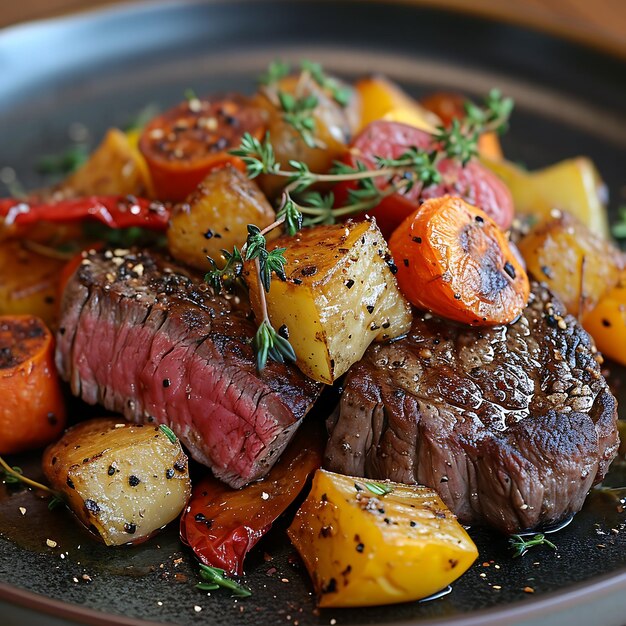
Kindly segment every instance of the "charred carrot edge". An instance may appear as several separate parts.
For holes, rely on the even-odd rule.
[[[28,315],[0,316],[0,454],[16,453],[42,447],[59,436],[65,425],[66,413],[59,382],[54,363],[54,341],[50,332],[39,318]]]
[[[527,275],[506,237],[493,220],[481,210],[456,197],[444,196],[426,202],[397,228],[388,243],[398,268],[397,278],[401,290],[412,304],[441,316],[472,325],[490,325],[510,323],[518,317],[527,303],[530,289]]]

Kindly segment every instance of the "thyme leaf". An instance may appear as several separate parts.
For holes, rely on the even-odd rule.
[[[228,589],[237,597],[242,598],[251,596],[252,592],[246,587],[226,575],[225,570],[215,567],[208,566],[203,564],[199,564],[199,573],[202,580],[207,582],[200,582],[195,587],[202,590],[215,590],[221,588]]]
[[[52,154],[43,156],[37,161],[36,168],[38,173],[48,175],[66,175],[75,171],[88,160],[89,152],[87,146],[83,144],[76,144],[68,148],[57,154]]]
[[[63,500],[60,493],[43,484],[33,480],[23,475],[22,469],[18,467],[11,467],[0,455],[0,474],[3,474],[3,479],[6,484],[13,484],[22,483],[32,488],[44,491],[54,498]]]
[[[268,320],[264,320],[258,328],[252,343],[255,352],[258,370],[261,371],[265,366],[269,358],[280,363],[287,361],[296,362],[296,355],[291,345],[288,340],[276,331]]]
[[[612,225],[611,230],[613,236],[617,239],[626,239],[626,204],[618,208],[618,220]]]
[[[327,76],[320,64],[304,59],[301,63],[301,70],[308,72],[313,80],[322,88],[328,90],[333,98],[340,106],[345,107],[349,103],[351,96],[351,90],[349,87],[340,85],[338,81],[331,77]]]
[[[538,533],[531,538],[527,539],[519,535],[514,534],[510,536],[509,541],[510,545],[513,550],[513,557],[516,558],[522,556],[531,548],[542,545],[545,545],[555,550],[557,549],[556,545],[547,539],[544,534]]]
[[[161,430],[166,436],[170,441],[172,443],[177,443],[178,440],[175,434],[167,425],[163,424],[159,425],[159,430]]]
[[[3,469],[3,479],[6,484],[17,484],[21,482],[21,479],[16,474],[23,475],[23,471],[19,466],[13,466],[11,469],[14,471],[11,473]]]
[[[380,496],[384,496],[389,494],[393,492],[394,488],[390,485],[373,482],[366,482],[365,486],[368,490],[376,495]]]
[[[282,118],[298,132],[307,146],[311,148],[319,147],[314,135],[316,125],[313,113],[319,102],[317,96],[310,94],[297,98],[289,93],[282,91],[278,91],[277,96],[283,112]]]
[[[263,85],[268,86],[275,84],[283,78],[289,75],[291,71],[291,65],[288,63],[277,59],[270,63],[266,71],[259,76],[258,82]]]
[[[231,291],[235,283],[241,276],[243,265],[243,259],[240,250],[235,246],[231,252],[223,249],[221,251],[226,261],[225,266],[221,269],[211,257],[207,257],[212,267],[205,275],[205,281],[212,287],[216,294],[220,294],[223,289]]]

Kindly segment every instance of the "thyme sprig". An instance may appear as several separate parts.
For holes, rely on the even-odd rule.
[[[545,545],[555,550],[557,549],[556,545],[547,539],[544,534],[538,533],[531,538],[527,539],[519,535],[511,535],[509,539],[510,545],[513,550],[513,557],[516,558],[522,556],[531,548],[542,545]]]
[[[33,480],[23,475],[23,471],[19,466],[11,467],[0,455],[0,472],[3,476],[3,481],[7,484],[15,484],[22,483],[32,488],[43,491],[53,497],[49,504],[49,508],[53,508],[57,505],[53,503],[57,500],[64,501],[60,493],[43,484]]]
[[[196,585],[196,588],[205,591],[212,591],[221,588],[228,589],[237,597],[242,598],[251,596],[252,592],[246,587],[227,576],[225,570],[215,567],[208,566],[203,564],[199,564],[200,569],[199,572],[200,576],[205,582],[201,582]]]
[[[283,119],[295,129],[300,135],[307,146],[311,148],[323,147],[316,139],[314,134],[316,127],[315,119],[313,114],[319,102],[318,98],[312,94],[302,96],[298,98],[287,92],[282,91],[278,91],[277,95],[283,115]]]
[[[337,161],[329,173],[313,173],[304,162],[290,159],[287,170],[278,162],[268,133],[262,141],[247,133],[243,136],[240,147],[230,152],[244,162],[249,179],[264,175],[284,178],[284,184],[275,222],[263,230],[253,225],[248,225],[248,238],[240,250],[222,251],[226,260],[225,268],[220,268],[211,258],[212,269],[206,274],[206,280],[217,292],[233,286],[241,277],[244,261],[254,260],[262,314],[259,327],[252,342],[256,355],[258,369],[264,368],[268,358],[281,362],[286,360],[295,361],[295,353],[287,338],[280,335],[272,326],[267,309],[266,295],[270,290],[273,275],[286,281],[284,248],[268,250],[265,236],[276,227],[293,236],[304,226],[333,223],[339,218],[372,210],[385,198],[396,193],[406,193],[416,185],[428,187],[442,182],[438,167],[443,159],[455,159],[464,166],[478,152],[477,141],[482,132],[504,129],[513,106],[512,100],[505,98],[496,90],[491,90],[482,107],[469,103],[466,107],[466,118],[448,128],[439,128],[433,136],[432,146],[427,150],[409,146],[398,158],[374,157],[374,167],[369,169],[359,161],[354,167]],[[278,91],[275,95],[294,127],[302,126],[301,130],[313,133],[314,126],[304,121],[317,104],[311,96],[300,98]],[[332,191],[324,194],[310,188],[319,183],[334,184],[351,181],[357,186],[348,190],[346,204],[337,207]],[[289,66],[276,62],[261,80],[268,88],[290,72]],[[329,89],[328,80],[317,65],[306,62],[301,69],[319,84]]]
[[[340,106],[345,107],[350,102],[351,90],[347,87],[341,85],[339,81],[327,75],[320,64],[305,60],[300,63],[299,74],[294,94],[280,89],[280,81],[292,72],[292,66],[288,63],[278,60],[271,63],[266,71],[258,78],[262,90],[268,98],[282,113],[282,118],[298,132],[307,146],[311,148],[322,148],[326,146],[315,136],[316,124],[314,113],[319,104],[319,98],[306,88],[307,84],[315,83],[329,94]]]
[[[261,322],[252,341],[258,370],[264,369],[268,358],[281,363],[288,361],[296,362],[295,352],[288,339],[280,335],[272,326],[267,308],[266,292],[269,292],[273,274],[283,281],[287,279],[285,271],[286,260],[284,256],[285,248],[267,249],[266,234],[284,224],[287,218],[287,212],[285,211],[275,221],[263,230],[254,225],[248,225],[248,237],[240,251],[235,247],[232,252],[221,250],[227,262],[224,268],[220,268],[214,260],[209,258],[212,268],[205,276],[205,281],[212,286],[216,293],[226,290],[232,290],[233,286],[241,278],[244,261],[254,261],[256,280],[260,286],[259,295],[263,312]],[[297,225],[299,218],[289,215],[291,225]]]
[[[458,159],[464,167],[473,157],[478,156],[478,140],[481,134],[494,131],[501,133],[505,131],[514,106],[512,98],[504,98],[498,89],[492,89],[484,100],[482,108],[469,100],[464,104],[466,116],[461,120],[455,118],[449,128],[439,127],[434,135],[435,140],[439,142],[442,150],[448,158]]]
[[[302,60],[300,66],[302,72],[307,72],[316,83],[322,88],[328,91],[336,102],[342,107],[346,107],[350,101],[351,91],[349,87],[343,86],[335,79],[329,76],[325,73],[321,64],[306,60]]]

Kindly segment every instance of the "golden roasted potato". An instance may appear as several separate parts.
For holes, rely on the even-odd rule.
[[[593,338],[598,349],[606,356],[621,364],[626,366],[626,274],[622,273],[619,282],[602,297],[592,311],[586,315],[583,321],[583,326]]]
[[[321,607],[368,606],[410,601],[426,597],[442,589],[462,575],[479,555],[476,546],[433,489],[345,476],[318,469],[314,478],[311,492],[297,513],[287,533],[300,554],[311,576]]]
[[[247,224],[254,224],[263,229],[274,221],[275,213],[258,186],[233,167],[228,166],[210,173],[184,203],[178,206],[172,216],[167,234],[169,250],[173,257],[198,269],[207,270],[212,267],[206,256],[211,257],[217,264],[223,266],[225,262],[221,249],[231,249],[235,246],[240,247],[247,240]]]
[[[537,225],[521,241],[518,247],[526,262],[528,271],[538,280],[546,283],[555,294],[561,298],[569,313],[582,318],[593,309],[604,293],[617,283],[624,264],[623,255],[611,244],[592,232],[576,218],[566,213],[556,212],[554,217]]]
[[[546,219],[550,216],[552,210],[556,209],[570,213],[576,217],[594,233],[608,239],[609,231],[607,212],[603,199],[603,183],[597,170],[589,158],[579,157],[560,162],[544,169],[532,172],[528,172],[508,161],[491,161],[483,159],[483,163],[504,181],[512,193],[516,210],[519,213]]]
[[[56,305],[59,276],[62,269],[65,265],[66,261],[39,254],[26,248],[27,243],[19,241],[1,241],[0,246],[0,315],[31,314],[39,317],[49,326],[55,326],[57,309]]]
[[[289,76],[279,81],[276,90],[263,88],[254,101],[267,112],[268,122],[268,131],[277,161],[285,171],[290,169],[289,160],[303,161],[313,172],[325,172],[329,170],[334,161],[339,159],[344,153],[360,118],[360,101],[355,91],[347,107],[342,106],[334,100],[330,94],[310,78],[301,80],[298,76]],[[310,116],[315,122],[311,135],[320,147],[313,147],[307,144],[299,132],[284,119],[284,113],[278,101],[277,90],[299,99],[310,96],[317,98],[317,103]],[[264,175],[259,177],[259,184],[268,197],[274,197],[285,182],[284,178]]]
[[[271,248],[285,247],[287,281],[273,280],[267,298],[269,318],[276,329],[284,325],[289,333],[289,340],[297,356],[297,365],[306,375],[318,381],[331,384],[361,357],[372,341],[395,338],[407,332],[411,323],[411,307],[398,289],[394,273],[395,267],[382,234],[373,220],[304,229],[292,237],[282,237],[272,242]],[[252,262],[246,262],[243,274],[250,291],[251,302],[257,317],[262,319],[259,290]]]
[[[107,546],[138,542],[147,538],[179,515],[190,496],[190,483],[187,458],[182,449],[180,443],[169,429],[146,425],[130,424],[114,418],[101,418],[80,423],[68,430],[60,440],[47,448],[42,461],[44,472],[52,487],[63,494],[72,511],[87,527],[95,529]]]
[[[132,137],[115,128],[111,128],[107,133],[101,143],[92,153],[87,161],[75,172],[69,176],[55,188],[55,193],[65,197],[72,197],[92,195],[123,195],[152,196],[150,178],[147,166]]]

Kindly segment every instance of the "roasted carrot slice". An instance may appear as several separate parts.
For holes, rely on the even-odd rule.
[[[29,315],[0,317],[0,454],[15,453],[42,447],[56,438],[65,426],[66,413],[58,378],[54,364],[54,342],[50,332],[39,318]]]
[[[389,241],[389,246],[398,267],[397,278],[401,290],[413,304],[441,316],[473,325],[491,325],[508,323],[516,319],[526,305],[529,295],[529,282],[525,271],[504,234],[485,212],[457,197],[446,196],[427,201],[398,227]]]
[[[182,201],[188,196],[210,171],[230,163],[243,171],[245,167],[242,161],[230,155],[229,151],[239,146],[242,137],[246,131],[260,139],[265,133],[265,122],[263,112],[244,96],[233,94],[222,97],[196,98],[184,102],[153,119],[145,128],[139,140],[139,149],[146,161],[151,174],[156,197],[163,200]]]

